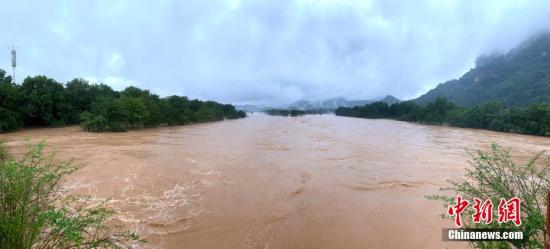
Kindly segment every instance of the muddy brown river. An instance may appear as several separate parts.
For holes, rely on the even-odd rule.
[[[32,129],[1,135],[12,152],[22,152],[23,136],[46,141],[58,150],[58,158],[71,159],[84,166],[68,179],[67,183],[77,191],[90,194],[97,200],[111,198],[112,206],[119,210],[115,221],[139,233],[148,240],[147,248],[429,248],[464,248],[465,244],[441,241],[441,228],[452,227],[451,221],[439,217],[445,210],[439,202],[425,200],[424,195],[435,194],[450,179],[459,179],[468,165],[467,148],[488,150],[492,141],[511,148],[514,159],[524,162],[535,152],[550,148],[550,138],[509,134],[478,130],[421,125],[388,120],[374,120],[318,115],[290,118],[254,114],[245,119],[179,127],[166,127],[119,133],[88,133],[80,131],[78,127]]]

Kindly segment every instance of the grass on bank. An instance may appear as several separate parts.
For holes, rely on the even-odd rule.
[[[114,211],[106,206],[106,202],[95,204],[90,202],[88,197],[67,194],[67,190],[61,184],[63,178],[75,171],[77,167],[70,162],[60,162],[56,161],[53,154],[44,154],[45,143],[41,143],[34,145],[28,145],[28,152],[19,160],[10,157],[4,146],[0,145],[0,249],[51,249],[88,248],[126,248],[131,245],[145,242],[137,235],[129,232],[116,232],[113,227],[107,225],[108,220],[114,215]]]
[[[545,215],[547,203],[546,199],[550,188],[550,180],[549,176],[550,166],[550,156],[545,156],[544,152],[537,153],[526,164],[520,165],[511,160],[509,150],[493,143],[491,152],[487,153],[479,151],[472,155],[471,167],[467,168],[466,179],[462,181],[450,181],[451,186],[441,191],[451,191],[469,201],[470,205],[474,204],[473,197],[483,200],[490,199],[494,205],[493,216],[493,222],[487,226],[483,221],[478,224],[471,222],[474,211],[471,205],[462,215],[465,228],[519,229],[523,231],[524,240],[502,241],[483,241],[469,243],[473,248],[544,248],[545,229],[546,219]],[[517,196],[521,201],[522,224],[519,228],[512,222],[499,224],[496,219],[498,212],[494,212],[502,197],[507,200]],[[433,195],[426,198],[443,201],[446,208],[456,203],[456,196]],[[443,217],[449,217],[445,213]]]

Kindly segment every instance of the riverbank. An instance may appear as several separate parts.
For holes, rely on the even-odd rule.
[[[480,105],[476,105],[469,107],[461,107],[457,106],[443,98],[438,98],[433,102],[423,105],[419,105],[412,101],[408,101],[398,102],[391,105],[383,102],[376,102],[362,106],[348,107],[341,107],[335,110],[335,115],[340,116],[376,119],[383,118],[424,124],[443,125],[447,125],[455,127],[481,129],[504,132],[542,136],[550,136],[550,103],[542,103],[532,104],[526,107],[507,107],[500,103],[496,102],[488,102]]]

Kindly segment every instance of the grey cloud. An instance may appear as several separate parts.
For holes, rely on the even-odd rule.
[[[0,43],[8,44],[15,43],[20,46],[18,76],[44,74],[65,82],[77,76],[107,83],[118,89],[133,84],[164,95],[177,94],[234,103],[269,104],[282,104],[301,99],[317,99],[341,96],[352,99],[371,98],[391,94],[401,98],[411,98],[443,81],[458,77],[474,65],[476,57],[481,54],[508,50],[535,32],[548,29],[550,24],[550,3],[546,1],[487,0],[483,1],[393,1],[278,0],[274,1],[179,1],[175,0],[149,1],[116,0],[112,1],[22,1],[9,0],[3,2]],[[6,47],[5,56],[0,56],[0,68],[9,69],[9,52]]]

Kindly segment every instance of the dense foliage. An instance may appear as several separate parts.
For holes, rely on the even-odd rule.
[[[460,106],[467,106],[478,105],[488,101],[498,101],[507,106],[527,106],[534,103],[546,103],[550,101],[550,32],[533,37],[509,52],[501,55],[492,55],[479,57],[475,67],[458,79],[449,81],[439,85],[434,89],[415,100],[419,105],[434,101],[438,97],[443,97]]]
[[[115,91],[105,84],[90,84],[82,79],[74,79],[64,85],[44,76],[28,77],[19,85],[13,84],[10,76],[6,76],[5,71],[0,70],[0,132],[4,132],[27,126],[61,126],[71,124],[80,124],[83,129],[89,131],[125,131],[131,129],[157,126],[162,124],[179,125],[202,122],[241,118],[247,116],[244,112],[236,110],[234,106],[210,101],[189,100],[185,97],[173,96],[162,98],[145,90],[130,86],[121,92]]]
[[[475,248],[544,248],[545,221],[546,201],[547,195],[550,190],[550,157],[543,156],[543,152],[538,153],[524,165],[520,165],[513,162],[510,157],[509,150],[493,144],[491,153],[478,152],[472,155],[473,159],[464,180],[455,182],[451,181],[451,187],[441,189],[446,192],[452,192],[454,196],[440,195],[428,196],[428,199],[439,200],[443,201],[445,208],[456,204],[456,195],[460,195],[471,203],[475,203],[474,198],[485,200],[489,199],[496,207],[502,198],[507,200],[517,196],[521,201],[521,227],[516,227],[515,223],[499,223],[495,221],[487,225],[485,222],[475,223],[469,218],[463,219],[465,228],[483,228],[521,230],[523,234],[523,240],[501,241],[483,241],[469,242]],[[468,209],[461,215],[465,217],[472,217],[475,209]],[[449,217],[445,213],[444,217]]]
[[[9,156],[0,157],[0,249],[21,249],[42,248],[46,249],[71,248],[129,248],[132,244],[136,245],[142,242],[137,235],[127,232],[117,232],[105,224],[115,212],[107,207],[105,203],[91,203],[87,197],[64,194],[68,191],[63,188],[61,183],[63,178],[74,171],[76,167],[69,162],[56,162],[52,155],[43,154],[44,143],[36,145],[29,145],[29,152],[20,160],[16,160]]]
[[[328,113],[331,111],[326,109],[307,110],[287,109],[270,109],[263,112],[267,113],[266,114],[274,116],[291,116],[293,117],[300,116],[308,114],[323,114]]]
[[[363,106],[348,108],[341,107],[335,111],[335,115],[365,118],[385,118],[430,124],[441,124],[461,127],[485,129],[498,131],[519,133],[546,136],[550,136],[550,104],[532,104],[527,107],[515,107],[509,108],[500,103],[494,102],[490,102],[480,105],[476,105],[469,107],[459,107],[443,98],[438,98],[433,102],[428,103],[425,105],[419,105],[411,101],[400,102],[391,105],[381,102],[377,102]]]

